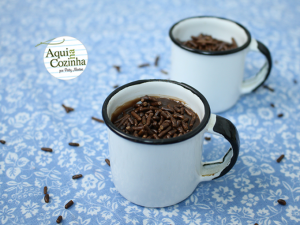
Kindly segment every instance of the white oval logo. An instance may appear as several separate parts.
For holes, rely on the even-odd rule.
[[[48,44],[46,49],[44,53],[44,63],[46,68],[51,75],[59,79],[66,80],[74,79],[80,75],[85,70],[88,60],[88,55],[85,46],[79,41],[75,38],[67,36],[62,36],[64,37],[59,37],[54,39]]]

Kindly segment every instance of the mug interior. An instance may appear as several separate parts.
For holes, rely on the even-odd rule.
[[[185,41],[190,40],[192,36],[197,36],[201,34],[211,35],[214,38],[225,41],[231,43],[231,38],[233,37],[237,43],[238,47],[236,50],[240,50],[246,48],[250,43],[251,36],[249,32],[246,28],[239,24],[233,21],[222,18],[214,17],[191,17],[193,18],[188,18],[178,22],[170,30],[170,36],[173,42],[180,45],[180,43],[176,40]],[[229,50],[224,52],[234,52],[236,51]],[[201,52],[199,49],[195,51]]]
[[[164,80],[143,80],[141,81],[136,81],[120,87],[113,92],[106,100],[103,106],[103,118],[105,122],[111,130],[122,136],[135,141],[140,140],[139,142],[162,142],[171,143],[170,139],[177,140],[177,142],[183,138],[186,139],[193,136],[202,130],[206,125],[209,119],[210,115],[210,109],[208,104],[206,100],[198,91],[191,87],[185,84],[174,81]],[[188,107],[192,109],[198,115],[200,120],[200,124],[192,131],[184,135],[177,138],[165,139],[158,140],[150,139],[145,139],[137,138],[119,131],[119,133],[117,129],[111,122],[111,117],[117,108],[130,101],[134,99],[139,98],[146,95],[167,98],[169,98],[181,101]]]

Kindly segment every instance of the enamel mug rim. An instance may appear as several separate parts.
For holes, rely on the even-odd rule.
[[[177,45],[179,47],[190,52],[209,56],[209,55],[213,56],[220,55],[225,55],[235,53],[241,51],[245,49],[250,45],[251,41],[251,35],[249,31],[242,25],[239,23],[229,19],[221,17],[211,16],[197,16],[193,17],[189,17],[181,20],[176,23],[170,28],[169,32],[169,36],[173,43]],[[224,51],[202,51],[197,49],[193,49],[185,46],[177,41],[174,37],[173,35],[173,31],[177,25],[187,20],[193,19],[197,19],[197,18],[201,19],[208,18],[212,18],[224,20],[231,22],[235,24],[244,30],[247,37],[247,41],[242,45],[236,48]]]
[[[192,87],[184,83],[178,82],[173,80],[159,79],[147,79],[145,80],[139,80],[131,82],[119,87],[110,94],[106,99],[103,105],[102,109],[102,113],[103,119],[109,129],[119,136],[128,140],[139,143],[155,145],[159,145],[176,143],[184,141],[193,137],[203,130],[204,130],[209,121],[211,113],[210,107],[206,99],[199,91]],[[184,135],[178,137],[167,139],[144,139],[127,134],[118,129],[111,121],[108,116],[107,110],[109,102],[113,96],[117,94],[120,91],[131,86],[142,84],[149,82],[163,82],[172,83],[180,86],[190,91],[198,97],[202,102],[204,106],[204,114],[203,118],[198,126],[190,132]],[[122,103],[125,104],[126,102]]]

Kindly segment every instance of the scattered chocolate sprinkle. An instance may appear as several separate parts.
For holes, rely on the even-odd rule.
[[[47,186],[45,186],[44,189],[44,194],[47,194]]]
[[[103,123],[105,122],[101,119],[95,118],[97,117],[92,117],[92,119],[98,122]]]
[[[141,68],[150,66],[150,64],[148,63],[143,63],[145,64],[141,64],[137,67]]]
[[[274,89],[266,85],[263,85],[264,88],[270,90],[268,91],[274,92]]]
[[[56,222],[59,224],[62,220],[62,216],[61,215],[57,218]]]
[[[168,72],[162,69],[161,68],[160,72],[166,75],[168,74]]]
[[[210,141],[212,139],[209,137],[205,137],[205,140]]]
[[[52,149],[51,148],[43,147],[40,149],[47,152],[52,152]]]
[[[62,105],[67,113],[72,112],[70,111],[74,111],[74,108],[66,106],[63,104]]]
[[[258,223],[256,223],[253,225],[258,225]]]
[[[77,179],[82,177],[82,174],[76,174],[78,175],[74,175],[73,174],[72,179]]]
[[[45,194],[45,195],[44,199],[46,203],[49,203],[49,194]]]
[[[114,85],[113,88],[118,88],[120,86],[118,85]]]
[[[282,199],[278,199],[277,202],[282,205],[286,205],[286,201]]]
[[[269,105],[273,108],[275,108],[275,105],[272,103]]]
[[[159,61],[160,57],[158,55],[155,59],[155,65],[157,68]]]
[[[79,145],[79,143],[74,143],[70,142],[69,144],[70,146],[74,146],[78,147]]]
[[[284,157],[284,154],[283,154],[276,160],[279,164]]]
[[[280,118],[283,117],[283,113],[281,113],[277,115],[279,119]]]
[[[0,143],[5,144],[6,142],[7,141],[1,140],[0,139]]]
[[[65,205],[65,209],[67,209],[71,206],[72,206],[74,202],[71,200]]]
[[[109,159],[105,159],[105,161],[110,167],[110,160]]]
[[[295,79],[293,80],[294,84],[297,84],[297,80]]]
[[[116,72],[120,72],[121,71],[121,67],[116,65],[113,65],[113,67],[118,71]]]

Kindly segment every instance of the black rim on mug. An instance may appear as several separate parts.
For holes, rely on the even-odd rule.
[[[104,102],[102,109],[102,116],[104,121],[109,129],[121,137],[131,141],[146,144],[160,145],[163,144],[170,144],[179,142],[184,141],[188,139],[193,137],[200,132],[205,128],[210,118],[211,111],[208,103],[205,97],[198,91],[192,87],[186,84],[170,80],[156,79],[150,79],[146,80],[140,80],[129,83],[121,86],[115,90],[108,96]],[[109,118],[107,113],[107,109],[109,102],[113,96],[122,90],[131,86],[142,84],[149,82],[163,82],[172,83],[180,86],[186,89],[196,95],[202,102],[204,106],[204,116],[199,125],[194,129],[190,132],[181,136],[173,138],[167,139],[158,139],[160,140],[152,139],[144,139],[140,137],[135,137],[131,135],[127,134],[123,132],[114,125]]]
[[[236,22],[225,18],[212,16],[197,16],[195,17],[191,17],[183,19],[176,23],[170,28],[169,35],[174,44],[183,49],[194,53],[206,55],[223,55],[230,54],[241,51],[249,46],[251,41],[251,36],[249,31],[242,25]],[[214,18],[224,20],[231,22],[235,24],[244,30],[247,36],[247,40],[244,44],[239,47],[232,49],[224,51],[202,51],[197,49],[193,49],[185,46],[176,39],[173,35],[173,29],[179,24],[184,21],[191,19],[195,19],[196,18]]]

